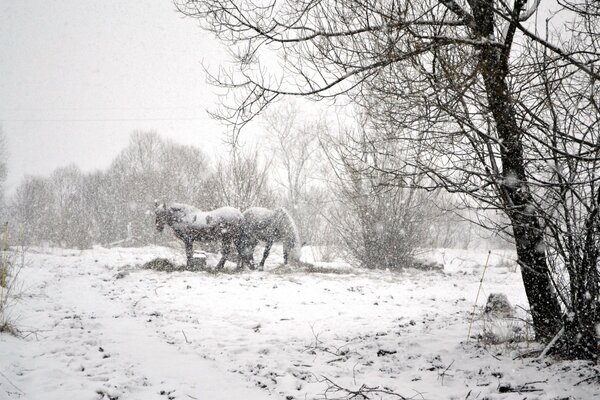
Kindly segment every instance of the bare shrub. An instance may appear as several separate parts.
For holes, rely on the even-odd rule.
[[[361,132],[354,135],[346,133],[343,138],[336,142],[332,151],[332,143],[321,143],[335,172],[336,179],[333,183],[333,188],[338,205],[332,210],[329,220],[337,231],[347,255],[361,266],[367,268],[402,268],[412,263],[415,254],[427,235],[429,218],[428,214],[429,194],[421,190],[390,184],[389,177],[385,174],[379,174],[371,169],[365,169],[370,157],[369,143],[365,134]],[[388,159],[380,162],[396,162]]]
[[[9,247],[8,224],[5,224],[4,230],[2,235],[0,259],[0,333],[6,332],[17,336],[19,333],[12,311],[15,302],[18,298],[21,287],[19,275],[24,265],[25,250]]]
[[[222,159],[217,165],[216,170],[210,180],[209,187],[215,191],[215,206],[229,205],[243,210],[253,206],[259,206],[269,208],[275,204],[275,195],[268,182],[270,162],[261,162],[258,150],[243,152],[236,148],[234,148],[229,158]]]

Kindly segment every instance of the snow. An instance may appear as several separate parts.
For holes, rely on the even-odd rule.
[[[227,207],[222,207],[214,210],[209,213],[212,218],[219,222],[224,222],[241,221],[243,217],[241,212],[237,208],[226,206]]]
[[[243,217],[240,211],[233,207],[223,207],[210,211],[202,211],[195,208],[195,207],[179,203],[174,203],[169,206],[174,208],[176,213],[180,216],[180,221],[173,223],[173,227],[181,231],[185,231],[189,229],[193,229],[202,231],[221,223],[240,223]]]
[[[244,213],[255,221],[260,221],[267,220],[273,216],[274,212],[274,211],[266,208],[258,207],[249,207]]]
[[[142,264],[159,256],[184,264],[183,250],[159,247],[77,250],[31,249],[21,274],[24,290],[13,310],[24,338],[0,334],[0,399],[267,399],[323,399],[328,387],[327,379],[345,388],[358,389],[361,385],[385,387],[403,395],[421,399],[480,399],[565,398],[590,399],[600,397],[600,386],[592,381],[577,383],[599,373],[595,367],[583,362],[565,362],[516,357],[539,347],[532,342],[488,344],[467,337],[473,304],[487,253],[439,249],[429,251],[428,257],[445,265],[444,273],[409,270],[404,272],[356,270],[341,262],[316,264],[331,273],[312,273],[280,268],[282,247],[275,247],[264,272],[223,273],[193,272],[162,272],[141,268]],[[485,277],[480,300],[495,292],[505,293],[515,308],[527,306],[518,269],[510,252],[493,251]],[[472,330],[472,337],[503,322],[482,318],[480,303]],[[540,392],[524,393],[498,393],[500,383],[509,388],[540,380],[534,386]],[[329,388],[328,398],[343,397],[344,392],[333,393]],[[304,248],[303,259],[308,261],[313,251]],[[219,256],[209,254],[208,263],[214,265]],[[371,398],[394,398],[383,394]]]
[[[177,222],[173,222],[173,228],[178,230],[184,232],[188,229],[204,230],[209,228],[207,217],[210,213],[196,209],[195,207],[179,203],[173,203],[168,206],[176,211],[174,212],[181,218]]]

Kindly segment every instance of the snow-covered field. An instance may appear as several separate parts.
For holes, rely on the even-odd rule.
[[[369,398],[401,398],[388,392],[416,399],[600,399],[598,380],[584,380],[600,373],[596,367],[582,362],[552,362],[519,355],[538,348],[531,342],[493,344],[476,338],[488,327],[494,332],[511,331],[513,336],[526,337],[525,325],[517,320],[481,320],[481,306],[472,327],[471,340],[467,340],[470,317],[487,253],[438,249],[427,256],[445,264],[444,272],[410,272],[362,271],[344,268],[337,273],[298,272],[275,269],[282,259],[276,254],[271,257],[265,272],[222,273],[192,272],[162,272],[141,268],[143,263],[162,256],[183,263],[183,252],[161,247],[149,247],[136,249],[122,248],[86,250],[30,249],[20,277],[23,285],[22,296],[11,312],[24,338],[0,334],[0,399],[48,400],[53,399],[277,399],[362,398],[345,391],[370,390]],[[526,306],[520,275],[509,252],[493,251],[478,302],[482,306],[490,292],[504,292],[515,306]],[[528,391],[517,392],[519,386],[529,383]],[[216,262],[214,257],[209,257],[209,265]],[[511,392],[499,393],[510,386]]]

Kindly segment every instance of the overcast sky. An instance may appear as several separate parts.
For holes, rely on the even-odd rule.
[[[170,0],[18,0],[0,0],[0,122],[8,142],[9,164],[8,191],[12,190],[25,174],[48,174],[56,167],[75,163],[85,171],[107,167],[112,159],[127,143],[129,135],[135,129],[152,129],[176,141],[213,149],[221,145],[223,127],[210,119],[204,110],[216,102],[215,89],[207,85],[201,64],[203,60],[213,65],[223,59],[223,52],[219,43],[198,27],[196,21],[184,18],[176,12]]]
[[[171,0],[0,0],[0,123],[8,142],[8,175],[7,188],[11,192],[25,174],[48,174],[57,167],[74,163],[85,171],[107,167],[116,154],[126,145],[130,134],[134,129],[155,130],[164,136],[180,142],[206,148],[213,154],[222,148],[224,128],[207,115],[206,108],[213,108],[216,101],[215,89],[206,84],[202,63],[215,67],[225,59],[225,52],[220,43],[199,28],[195,20],[185,18],[176,12]],[[541,13],[549,14],[547,4]]]

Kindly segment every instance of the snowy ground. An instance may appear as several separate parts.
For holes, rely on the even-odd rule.
[[[444,263],[444,272],[408,272],[359,271],[346,268],[337,273],[273,271],[282,259],[275,254],[265,272],[222,273],[192,272],[162,272],[140,268],[142,264],[159,256],[183,263],[183,252],[165,248],[151,247],[138,249],[98,248],[87,251],[45,249],[31,250],[21,274],[24,293],[12,313],[25,338],[0,334],[0,399],[267,399],[351,398],[352,394],[335,390],[335,385],[351,390],[377,387],[380,392],[369,394],[370,398],[400,398],[387,391],[417,399],[600,399],[598,380],[584,380],[600,373],[589,364],[519,358],[519,354],[538,348],[531,342],[494,344],[467,338],[470,317],[487,253],[437,249],[428,256]],[[479,301],[482,305],[490,292],[504,292],[515,305],[526,305],[522,285],[510,253],[497,251],[492,253]],[[471,330],[474,338],[490,326],[494,332],[513,331],[512,336],[527,336],[518,320],[490,322],[477,318]],[[527,388],[540,391],[499,393],[499,384],[513,388],[532,382]],[[209,257],[209,266],[217,261]]]

